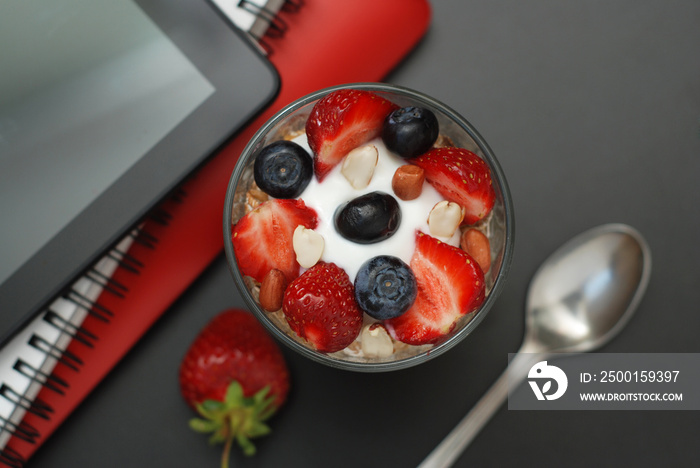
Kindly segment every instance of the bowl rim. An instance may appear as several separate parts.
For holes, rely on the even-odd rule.
[[[301,97],[286,105],[257,130],[243,149],[232,172],[225,194],[223,222],[224,249],[228,268],[239,291],[249,309],[272,335],[291,349],[312,360],[334,368],[362,372],[383,372],[408,368],[427,361],[445,353],[459,343],[475,329],[487,315],[504,288],[512,262],[515,240],[515,218],[513,204],[507,180],[503,171],[491,148],[472,124],[450,107],[438,100],[421,92],[400,85],[378,82],[357,82],[326,87]],[[327,94],[341,89],[354,89],[401,94],[415,101],[436,108],[461,127],[475,142],[483,154],[501,190],[503,199],[505,224],[505,243],[500,270],[488,295],[476,314],[463,328],[442,342],[416,355],[393,361],[383,361],[367,363],[339,359],[306,347],[289,336],[277,327],[255,301],[246,286],[243,276],[237,266],[231,239],[232,233],[232,212],[236,187],[248,160],[252,155],[260,140],[280,121],[299,108],[319,99]]]

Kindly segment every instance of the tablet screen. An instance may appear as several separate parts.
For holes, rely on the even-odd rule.
[[[15,317],[31,313],[120,235],[222,142],[266,105],[276,93],[277,78],[269,64],[204,1],[37,0],[8,4],[0,18],[0,162],[0,288],[0,334]]]
[[[19,267],[189,114],[214,92],[213,86],[135,3],[98,0],[52,0],[43,2],[44,13],[37,12],[36,2],[18,2],[4,14],[1,44],[22,44],[21,48],[3,48],[3,78],[0,82],[0,146],[0,219],[9,220],[0,232],[0,283]]]

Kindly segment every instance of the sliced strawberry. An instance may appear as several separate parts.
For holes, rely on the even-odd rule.
[[[241,218],[233,228],[232,239],[236,261],[242,274],[252,277],[260,282],[270,270],[275,269],[282,271],[289,282],[299,275],[300,267],[297,261],[292,242],[293,233],[297,226],[302,225],[310,229],[316,228],[318,220],[315,210],[306,206],[303,200],[291,199],[272,199],[258,206],[258,207]]]
[[[343,89],[329,93],[314,105],[306,124],[306,132],[309,145],[314,154],[314,171],[318,180],[322,181],[331,169],[338,164],[349,151],[379,136],[386,116],[398,106],[375,94],[367,91],[348,89]]]
[[[463,148],[444,147],[442,148],[435,148],[411,160],[412,163],[424,169],[426,180],[442,195],[448,200],[458,203],[464,208],[466,213],[463,224],[473,224],[488,215],[495,202],[495,193],[493,189],[490,170],[487,164],[475,154]]]
[[[300,337],[306,339],[319,352],[330,353],[344,349],[359,335],[363,321],[363,314],[354,299],[354,287],[345,271],[333,263],[319,262],[301,275],[288,286],[285,292],[283,304],[283,311],[287,321],[294,332]]]
[[[407,344],[416,345],[435,343],[453,330],[458,319],[464,315],[474,311],[482,304],[485,296],[484,276],[476,261],[465,252],[460,249],[444,243],[428,235],[418,232],[416,236],[416,247],[410,265],[416,278],[417,288],[417,297],[412,307],[401,316],[385,321],[385,325],[392,337]]]

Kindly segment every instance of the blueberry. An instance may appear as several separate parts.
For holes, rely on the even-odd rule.
[[[415,277],[409,266],[396,256],[382,255],[371,258],[362,265],[357,273],[354,285],[355,298],[360,308],[373,318],[380,320],[384,320],[398,317],[408,310],[416,299],[417,289]]]
[[[310,155],[299,145],[291,141],[282,140],[270,144],[261,150],[254,163],[254,179],[259,188],[272,197],[286,199],[298,197],[304,190],[313,176],[313,163]]]
[[[382,132],[382,140],[388,149],[402,157],[408,159],[421,155],[430,149],[437,139],[439,132],[439,126],[438,121],[434,113],[428,109],[419,107],[403,107],[395,110],[387,116],[384,122]]]
[[[369,244],[379,242],[392,236],[399,227],[401,220],[401,211],[398,203],[395,198],[384,192],[375,191],[356,198],[338,207],[335,212],[334,217],[335,228],[342,237],[360,244]]]

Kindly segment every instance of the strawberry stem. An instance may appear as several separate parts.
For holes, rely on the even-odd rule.
[[[211,433],[210,443],[214,444],[224,442],[224,448],[221,461],[223,468],[228,468],[231,448],[235,439],[246,456],[255,455],[256,449],[250,439],[269,434],[270,428],[263,422],[275,413],[274,396],[269,396],[269,387],[265,387],[251,397],[245,397],[241,385],[234,380],[228,387],[224,401],[206,400],[195,406],[201,418],[193,418],[190,422],[190,427],[197,432],[204,433]]]
[[[221,463],[222,468],[229,468],[229,461],[231,449],[233,442],[234,438],[232,433],[229,433],[224,446]]]

